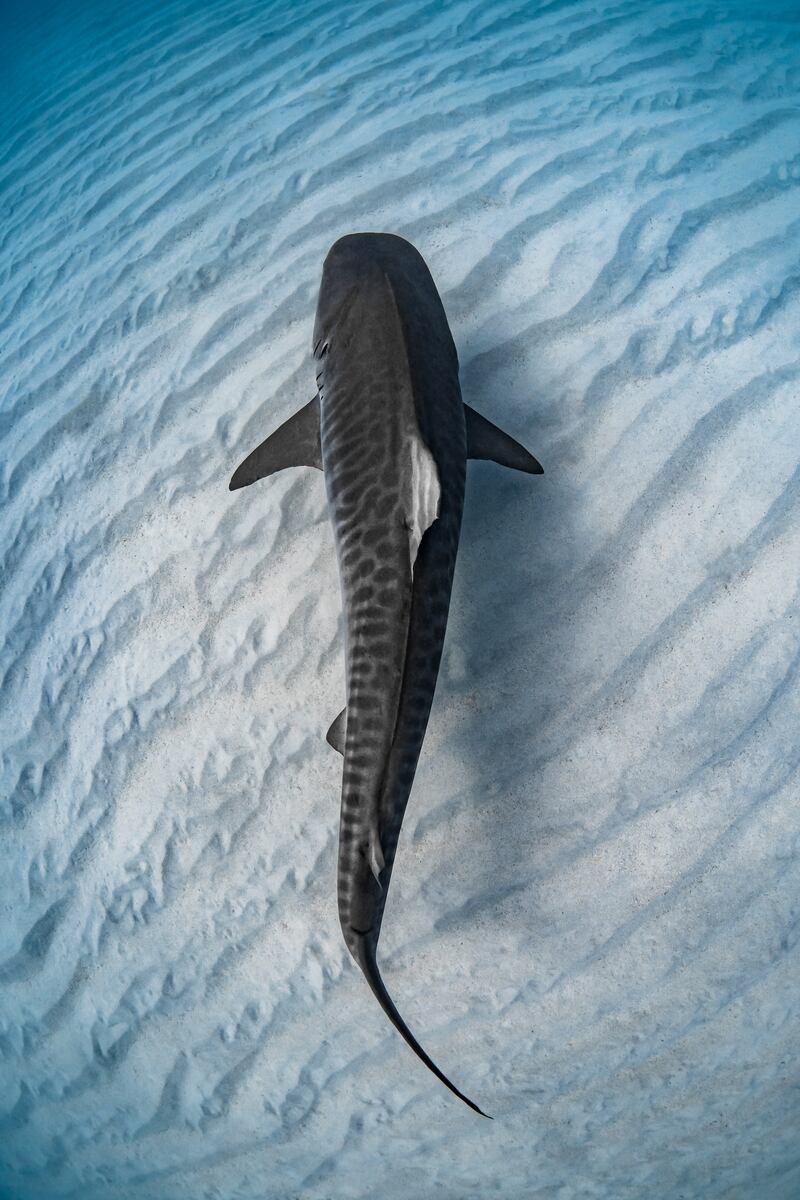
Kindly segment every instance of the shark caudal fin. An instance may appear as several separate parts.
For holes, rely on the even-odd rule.
[[[236,490],[285,468],[305,465],[323,469],[319,425],[320,420],[319,399],[317,394],[309,403],[299,410],[250,453],[234,472],[229,484],[229,490]]]
[[[467,438],[467,458],[490,460],[507,467],[528,473],[543,474],[543,467],[520,443],[466,404],[464,406]]]
[[[422,1061],[447,1088],[475,1112],[488,1119],[493,1119],[454,1086],[427,1054],[405,1024],[387,990],[378,969],[375,954],[375,949],[367,944],[366,939],[360,938],[355,949],[351,950],[369,985],[379,1002],[383,1010],[399,1033]]]

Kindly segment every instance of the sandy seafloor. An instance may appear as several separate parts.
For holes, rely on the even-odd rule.
[[[480,0],[387,2],[29,3],[5,3],[0,124],[0,750],[0,1194],[4,1200],[795,1200],[800,1194],[800,608],[800,16],[794,4]],[[407,1020],[445,1071],[496,1118],[482,1122],[444,1090],[393,1032],[343,948],[335,906],[335,862],[341,761],[323,741],[344,694],[339,586],[321,476],[305,468],[233,495],[226,484],[238,460],[315,391],[310,339],[322,258],[335,237],[354,230],[393,230],[420,247],[441,290],[461,357],[464,398],[524,440],[546,465],[543,479],[472,465],[443,669],[393,879],[381,946],[385,978]]]

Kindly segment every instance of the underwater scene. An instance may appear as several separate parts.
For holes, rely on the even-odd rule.
[[[259,0],[3,0],[0,28],[0,1200],[798,1200],[800,1167],[800,7],[752,0]],[[339,848],[343,772],[355,764],[352,727],[336,730],[354,645],[329,508],[333,483],[315,314],[328,250],[351,233],[398,234],[425,259],[453,335],[463,401],[535,456],[545,473],[503,469],[467,430],[464,505],[438,682],[394,861],[376,833],[361,882],[386,904],[378,960],[391,1000],[435,1065],[491,1122],[461,1103],[407,1045],[342,935]],[[277,427],[315,400],[316,448],[242,490],[228,490],[233,472]],[[423,441],[408,485],[417,488],[407,585],[441,514],[442,460]],[[388,389],[379,310],[363,298],[350,332]],[[405,366],[414,376],[433,341]]]

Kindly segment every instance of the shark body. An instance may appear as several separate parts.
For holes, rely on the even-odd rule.
[[[413,1036],[389,996],[377,966],[376,951],[400,831],[430,713],[442,651],[461,524],[467,457],[486,458],[529,473],[541,473],[541,466],[520,444],[462,403],[457,354],[440,296],[421,254],[406,240],[390,234],[351,234],[336,241],[325,259],[313,337],[318,394],[247,457],[230,480],[232,491],[292,464],[323,469],[336,546],[346,627],[346,707],[329,728],[328,740],[344,757],[338,855],[338,907],[345,943],[389,1019],[435,1075],[474,1111],[486,1115],[447,1079]]]

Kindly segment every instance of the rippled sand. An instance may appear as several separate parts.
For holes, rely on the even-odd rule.
[[[0,119],[0,746],[2,757],[0,848],[0,1193],[11,1200],[418,1200],[642,1200],[794,1200],[800,1192],[798,1049],[800,1043],[799,564],[800,547],[800,24],[791,6],[625,2],[279,3],[63,4],[48,15],[13,0],[1,55],[7,96]],[[482,1123],[440,1087],[390,1027],[343,948],[335,907],[335,856],[341,762],[323,738],[344,697],[338,581],[321,476],[302,469],[230,495],[226,481],[245,453],[314,393],[310,338],[322,257],[336,236],[361,229],[400,232],[423,251],[442,293],[461,358],[464,398],[526,442],[546,467],[542,480],[472,464],[443,672],[397,860],[381,946],[385,977],[404,1015],[440,1066],[496,1119]]]

